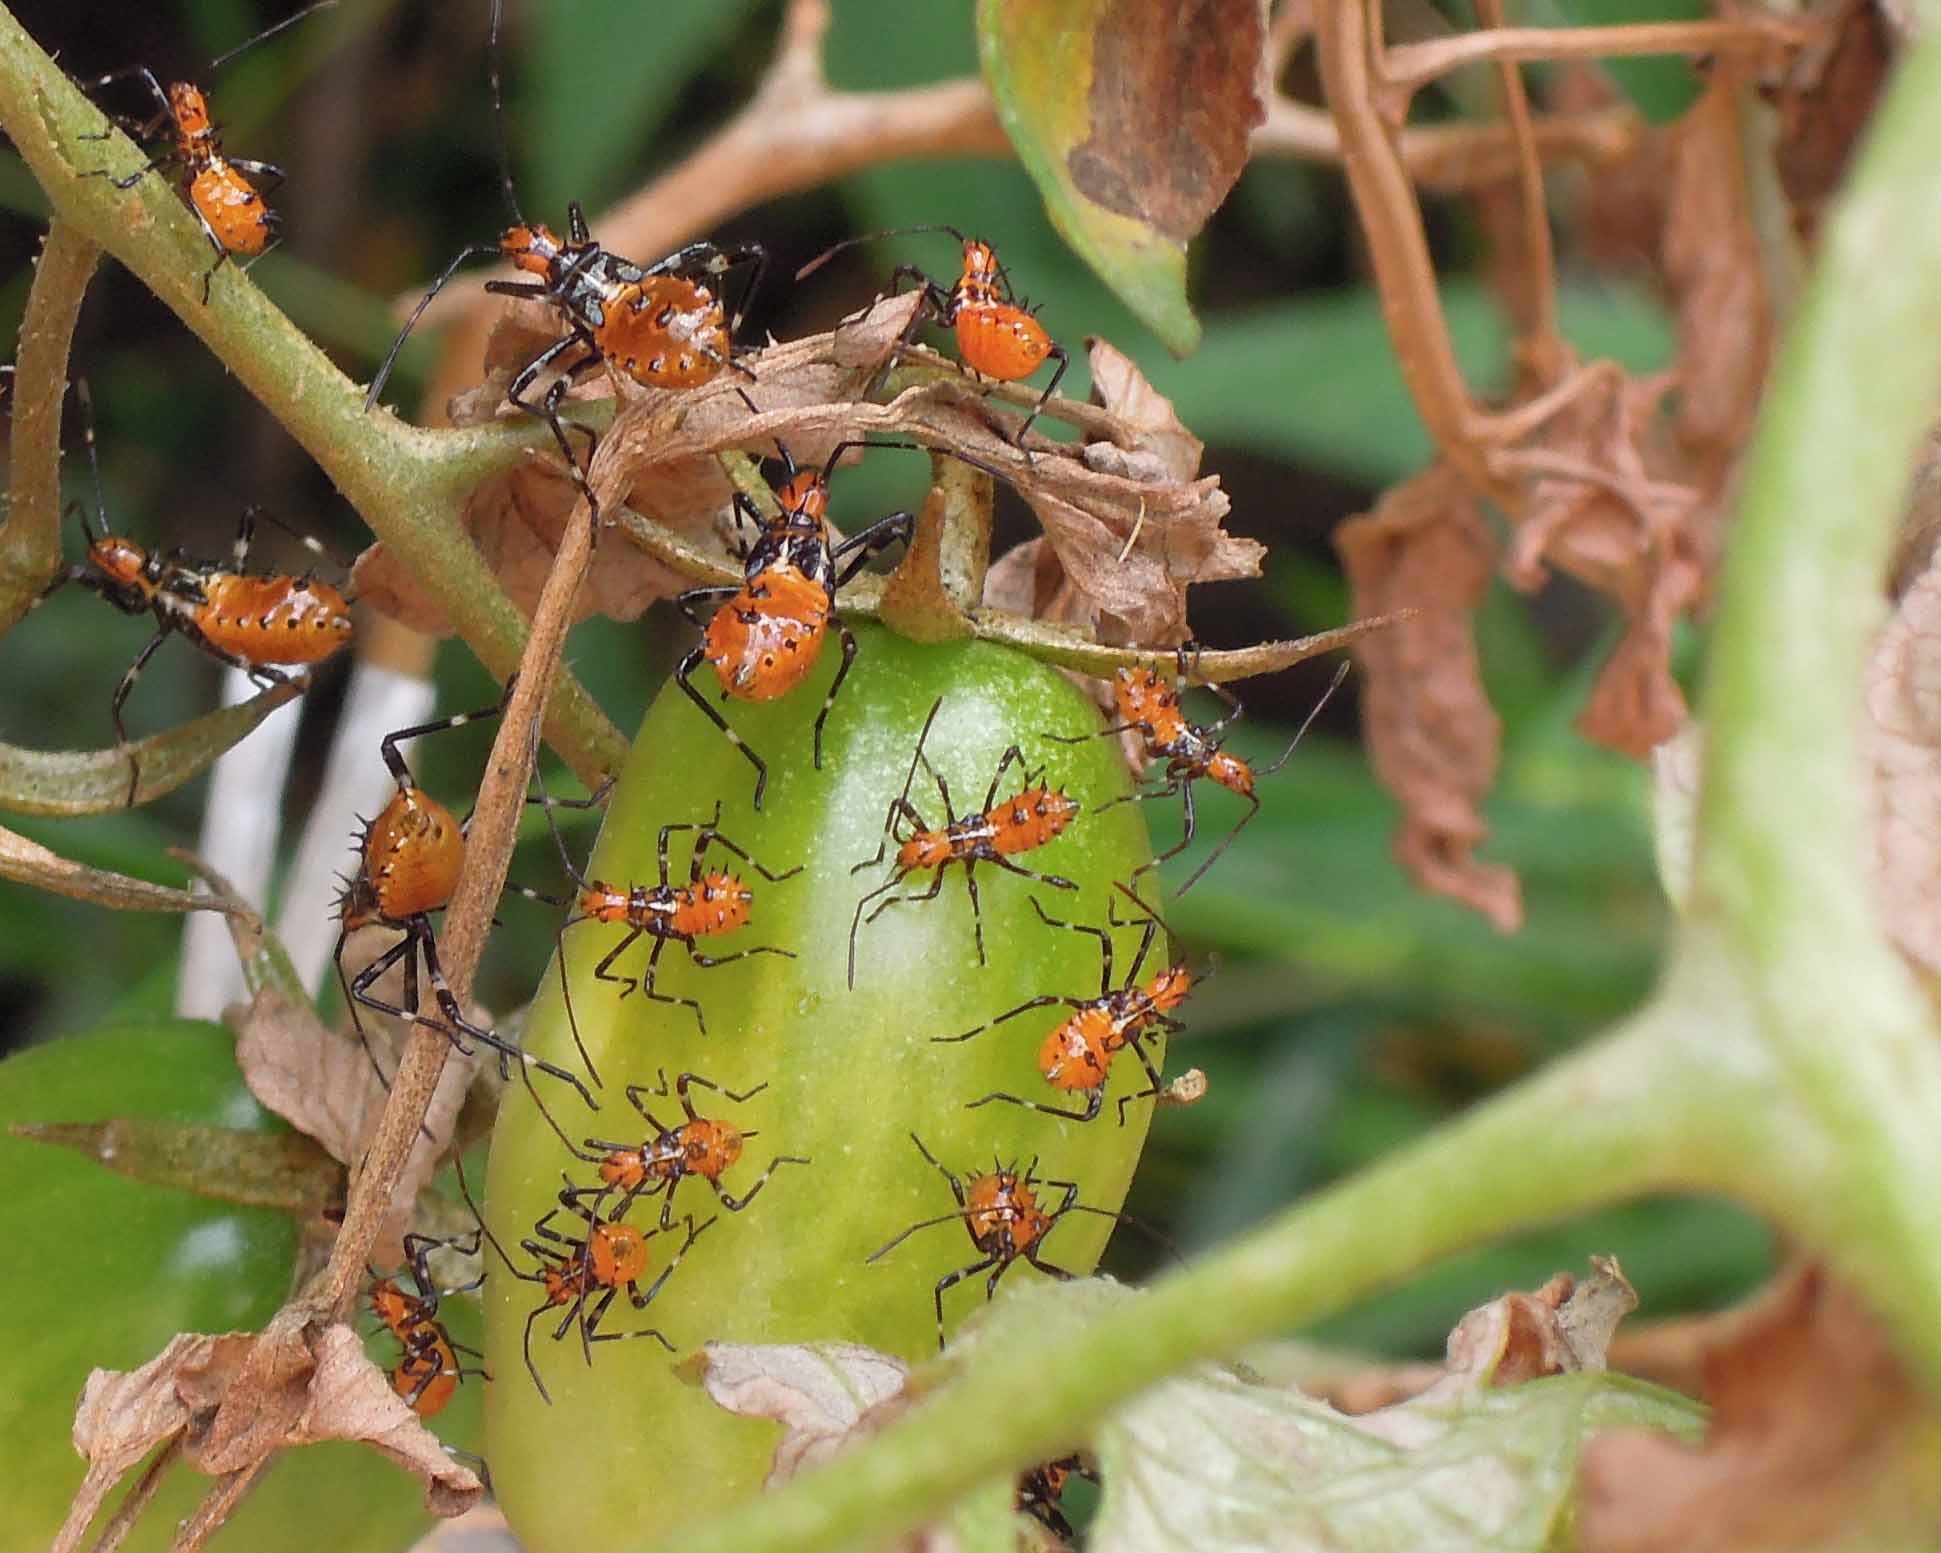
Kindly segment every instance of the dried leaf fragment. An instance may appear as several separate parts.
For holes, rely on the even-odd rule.
[[[1929,1545],[1941,1524],[1941,1434],[1926,1415],[1919,1386],[1889,1346],[1879,1323],[1856,1295],[1815,1266],[1799,1267],[1736,1322],[1727,1324],[1703,1365],[1714,1420],[1702,1447],[1658,1434],[1631,1432],[1608,1435],[1592,1443],[1582,1470],[1582,1547],[1589,1553],[1724,1553],[1728,1550]]]
[[[1398,859],[1420,887],[1470,904],[1506,933],[1522,925],[1522,905],[1516,877],[1507,867],[1479,862],[1472,853],[1488,832],[1478,804],[1495,778],[1501,728],[1481,683],[1471,619],[1493,571],[1496,548],[1483,522],[1478,497],[1448,464],[1439,463],[1384,494],[1372,511],[1341,524],[1334,539],[1354,590],[1355,613],[1363,616],[1410,608],[1412,617],[1359,643],[1356,651],[1365,673],[1362,691],[1366,735],[1376,772],[1405,811],[1393,845]]]
[[[292,1003],[273,987],[263,986],[248,1005],[232,1007],[224,1016],[237,1035],[237,1061],[248,1087],[260,1103],[321,1144],[330,1156],[349,1168],[363,1158],[389,1095],[371,1057],[361,1045],[326,1028],[307,1004]],[[469,1058],[454,1052],[448,1059],[399,1184],[393,1211],[373,1251],[386,1264],[398,1261],[415,1196],[431,1176],[451,1138],[469,1086],[478,1068],[478,1053]]]
[[[711,1399],[730,1413],[779,1421],[784,1429],[766,1485],[773,1486],[838,1452],[859,1431],[872,1411],[902,1394],[909,1368],[900,1360],[860,1345],[841,1343],[790,1345],[741,1345],[711,1342],[703,1347],[700,1380]]]

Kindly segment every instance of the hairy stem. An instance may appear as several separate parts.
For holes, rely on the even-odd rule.
[[[9,515],[0,527],[0,635],[18,622],[53,578],[60,564],[60,436],[71,340],[84,295],[101,249],[73,226],[57,219],[51,226],[37,262],[21,327],[15,366]]]
[[[418,432],[383,413],[365,413],[361,391],[231,263],[214,271],[207,304],[201,299],[211,257],[207,242],[174,189],[160,176],[145,177],[123,191],[99,171],[123,175],[141,165],[141,154],[115,129],[102,141],[79,138],[110,128],[107,120],[0,6],[0,123],[46,192],[59,220],[118,259],[182,320],[310,453],[380,538],[394,548],[488,668],[503,679],[518,663],[528,624],[482,560],[460,521],[458,497],[468,476],[536,445],[541,429]],[[566,675],[553,699],[549,739],[584,780],[596,781],[624,756],[625,742],[576,680]]]

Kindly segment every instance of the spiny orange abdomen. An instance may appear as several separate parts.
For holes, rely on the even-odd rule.
[[[705,634],[704,655],[715,669],[725,693],[744,700],[765,701],[781,698],[806,678],[817,661],[829,618],[828,591],[793,567],[773,567],[747,585],[713,616]]]
[[[264,251],[272,234],[268,213],[259,193],[239,171],[225,161],[214,161],[195,174],[188,189],[189,198],[224,247],[233,252],[254,256]]]
[[[458,823],[449,810],[418,788],[408,788],[395,795],[371,825],[365,848],[365,873],[381,914],[393,920],[442,909],[450,901],[464,857],[464,839]]]
[[[1076,1092],[1095,1090],[1106,1082],[1115,1045],[1110,1019],[1103,1010],[1093,1007],[1080,1010],[1058,1026],[1043,1041],[1038,1060],[1041,1073],[1049,1084],[1060,1090]]]
[[[748,922],[753,893],[732,872],[705,873],[701,879],[681,889],[669,921],[674,933],[695,937],[714,936],[734,931]]]
[[[207,602],[195,612],[195,626],[209,642],[252,662],[279,665],[310,664],[325,660],[349,642],[353,629],[347,603],[338,588],[312,579],[307,582],[290,576],[256,577],[222,572],[204,584]]]
[[[1120,721],[1140,727],[1150,744],[1158,746],[1171,743],[1185,727],[1177,693],[1169,683],[1147,668],[1120,668],[1115,675],[1114,698]]]
[[[991,811],[989,816],[996,830],[991,842],[995,850],[1007,856],[1043,845],[1061,833],[1078,814],[1078,802],[1060,791],[1041,786],[1023,790]]]
[[[1043,327],[1025,311],[1009,304],[970,304],[959,310],[955,326],[960,355],[966,365],[987,377],[1006,382],[1028,377],[1048,357],[1052,342]]]
[[[635,286],[624,287],[606,303],[603,325],[593,334],[600,351],[614,364],[644,386],[677,389],[695,388],[712,380],[730,361],[731,337],[723,308],[707,287],[678,276],[654,276]]]

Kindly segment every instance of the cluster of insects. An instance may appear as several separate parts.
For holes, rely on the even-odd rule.
[[[417,783],[401,747],[500,714],[504,702],[386,734],[378,750],[396,790],[360,830],[338,905],[337,971],[347,1011],[361,1040],[368,1013],[439,1028],[460,1051],[489,1050],[505,1078],[515,1069],[563,1147],[559,1189],[541,1218],[502,1236],[480,1214],[476,1232],[455,1242],[407,1236],[404,1270],[371,1279],[370,1311],[399,1348],[391,1385],[423,1417],[443,1411],[465,1378],[484,1375],[439,1317],[441,1299],[478,1287],[487,1262],[534,1289],[522,1347],[530,1382],[551,1401],[535,1335],[576,1340],[587,1364],[597,1344],[649,1338],[671,1352],[703,1334],[663,1332],[649,1307],[722,1216],[748,1212],[774,1180],[811,1180],[812,1159],[777,1150],[757,1173],[742,1157],[758,1133],[735,1118],[768,1084],[732,1089],[718,1072],[679,1071],[622,1090],[638,1123],[567,1125],[554,1107],[570,1095],[593,1114],[606,1087],[581,1036],[567,956],[596,955],[589,980],[601,994],[685,1007],[706,1035],[704,1003],[660,985],[670,943],[701,971],[794,949],[743,941],[759,889],[786,892],[804,864],[766,855],[722,829],[720,800],[658,826],[654,878],[595,878],[572,856],[553,811],[604,802],[536,794],[572,888],[567,896],[511,887],[560,917],[556,961],[581,1071],[538,1057],[459,1006],[441,967],[436,918],[450,904],[465,856],[467,823]],[[848,926],[846,985],[856,988],[859,946],[888,911],[922,911],[960,870],[972,917],[971,955],[986,964],[983,888],[1007,875],[1071,900],[1076,884],[1042,866],[1038,853],[1091,815],[1135,798],[1180,797],[1184,837],[1114,889],[1102,924],[1027,899],[1042,928],[1097,944],[1098,988],[1050,987],[970,1029],[924,1036],[945,1045],[987,1038],[1034,1013],[1044,1015],[1034,1081],[1021,1060],[1016,1088],[961,1097],[967,1109],[1009,1105],[1080,1125],[1102,1117],[1115,1060],[1128,1052],[1143,1082],[1116,1097],[1116,1120],[1166,1092],[1159,1049],[1196,981],[1159,943],[1167,923],[1140,891],[1140,875],[1194,842],[1196,786],[1207,781],[1245,800],[1244,814],[1180,890],[1190,889],[1260,810],[1257,780],[1280,769],[1294,750],[1259,768],[1225,746],[1241,703],[1199,674],[1192,645],[1116,673],[1112,734],[1132,733],[1162,772],[1156,784],[1090,808],[1014,742],[1002,751],[975,806],[962,810],[928,748],[943,702],[930,705],[872,855],[850,870],[882,872],[856,895]],[[501,180],[511,223],[494,241],[466,246],[431,284],[370,383],[365,408],[375,408],[404,343],[434,297],[472,257],[496,255],[519,273],[485,290],[548,305],[559,334],[512,375],[506,401],[546,425],[599,523],[585,475],[594,433],[562,414],[567,389],[604,365],[647,387],[690,391],[726,373],[755,377],[734,339],[767,262],[761,246],[697,242],[643,265],[601,247],[576,202],[568,205],[565,237],[523,216],[506,161]],[[878,445],[852,439],[805,469],[777,442],[783,473],[772,518],[740,492],[733,497],[740,581],[687,591],[677,604],[701,634],[673,673],[686,698],[753,767],[752,809],[762,810],[770,768],[722,707],[787,698],[811,678],[832,635],[842,657],[813,723],[813,766],[823,768],[825,730],[859,647],[840,610],[840,592],[876,555],[913,537],[912,514],[894,511],[841,538],[829,522],[830,479],[846,453]],[[111,723],[129,768],[128,803],[141,797],[140,749],[128,739],[123,708],[144,666],[171,634],[267,685],[295,685],[351,640],[350,597],[314,574],[248,570],[251,541],[268,514],[246,510],[227,561],[150,549],[111,530],[96,470],[94,521],[78,511],[88,551],[47,589],[75,583],[157,626],[111,695]],[[938,1344],[946,1342],[945,1296],[958,1282],[982,1278],[987,1299],[1014,1265],[1065,1279],[1045,1243],[1068,1216],[1124,1217],[1081,1201],[1081,1186],[1028,1163],[955,1170],[910,1134],[942,1211],[891,1235],[867,1260],[884,1260],[919,1230],[960,1222],[973,1255],[932,1287]],[[263,197],[283,179],[273,165],[225,156],[203,92],[134,66],[83,82],[91,92],[133,80],[153,96],[155,115],[128,126],[155,154],[132,174],[96,169],[125,188],[153,170],[172,169],[216,257],[201,279],[205,304],[226,260],[263,253],[277,230]],[[896,351],[929,324],[952,331],[967,373],[1014,383],[1055,362],[1042,397],[1009,437],[1021,448],[1070,361],[1018,296],[990,244],[943,226],[961,244],[962,274],[950,285],[903,265],[891,277],[922,297]],[[1026,1474],[1018,1503],[1058,1530],[1058,1492],[1083,1462],[1067,1457]],[[478,1258],[477,1276],[441,1289],[431,1259],[444,1251]],[[344,958],[354,933],[388,933],[387,946],[353,972]],[[1223,702],[1217,721],[1192,722],[1182,697],[1202,684]],[[492,0],[491,87],[503,120],[497,44],[502,0]],[[96,459],[92,406],[83,383],[77,394],[90,467]],[[1128,964],[1113,934],[1139,934]],[[1067,746],[1097,734],[1044,734]],[[334,1],[317,0],[273,32]]]

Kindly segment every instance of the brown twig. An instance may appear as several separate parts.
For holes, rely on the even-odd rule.
[[[1524,253],[1519,273],[1527,280],[1528,294],[1520,298],[1520,313],[1525,331],[1517,352],[1519,365],[1541,385],[1553,384],[1566,369],[1571,355],[1559,331],[1555,266],[1542,171],[1526,88],[1517,62],[1505,56],[1498,65],[1506,122],[1515,153]],[[1486,38],[1503,32],[1503,0],[1478,0],[1477,13],[1483,32],[1470,35]]]
[[[12,466],[10,512],[0,527],[0,635],[20,620],[53,577],[60,563],[60,434],[72,336],[81,305],[101,249],[69,223],[56,219],[51,225],[36,265],[18,338],[10,447]]]
[[[1479,63],[1585,60],[1675,54],[1759,53],[1774,46],[1807,44],[1825,35],[1824,23],[1747,12],[1741,20],[1646,23],[1559,29],[1493,27],[1429,41],[1389,47],[1380,58],[1379,79],[1382,88],[1405,96],[1453,70]]]
[[[462,1006],[468,996],[505,878],[529,779],[533,734],[562,655],[573,603],[590,563],[593,531],[583,501],[571,515],[537,607],[519,671],[520,679],[498,728],[467,836],[465,859],[440,935],[441,957],[451,989]],[[371,1245],[391,1209],[393,1194],[451,1050],[445,1027],[423,1019],[414,1026],[397,1071],[392,1092],[363,1165],[353,1181],[343,1226],[329,1264],[306,1296],[340,1317],[355,1295]]]

